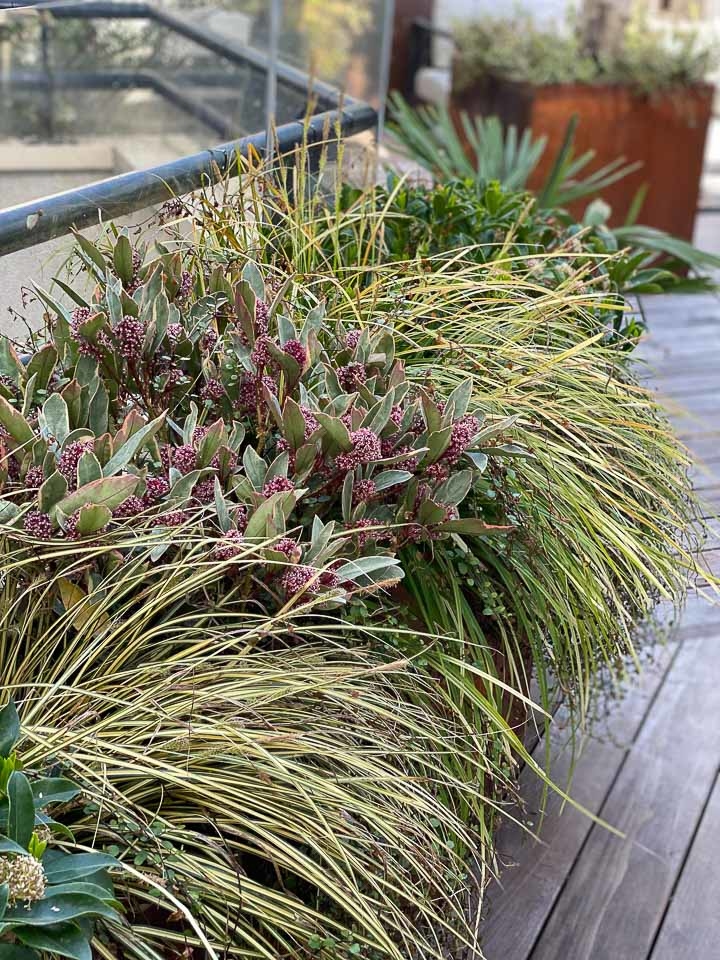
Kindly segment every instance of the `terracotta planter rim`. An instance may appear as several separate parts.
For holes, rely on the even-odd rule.
[[[533,92],[540,91],[544,95],[566,95],[573,91],[606,94],[622,94],[638,100],[660,100],[685,95],[703,97],[714,96],[715,85],[707,80],[688,85],[678,85],[648,92],[638,90],[631,85],[622,83],[576,81],[559,83],[537,84],[522,80],[515,80],[496,74],[488,73],[474,83],[460,90],[453,88],[453,93],[461,97],[487,82],[509,87],[519,91]]]

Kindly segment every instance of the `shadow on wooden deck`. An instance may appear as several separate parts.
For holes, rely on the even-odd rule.
[[[540,843],[514,824],[503,828],[498,837],[499,857],[508,866],[486,899],[483,945],[486,960],[720,960],[720,609],[693,595],[670,643],[654,650],[639,682],[630,684],[621,699],[582,742],[573,773],[571,796],[626,835],[621,839],[553,795],[548,800],[545,817],[539,825]],[[707,516],[720,516],[720,299],[713,296],[681,297],[645,298],[649,335],[640,352],[654,367],[653,381],[662,396],[673,401],[675,420],[684,442],[702,462],[695,473]],[[555,781],[565,785],[571,769],[571,752],[560,722],[552,737],[552,768]],[[530,774],[523,782],[527,817],[532,821],[540,806],[542,789]],[[714,572],[720,571],[720,538],[709,546],[708,560]],[[546,744],[535,747],[540,760]]]

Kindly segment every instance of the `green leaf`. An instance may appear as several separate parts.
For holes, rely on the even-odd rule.
[[[80,794],[80,788],[73,781],[63,778],[41,778],[32,782],[31,787],[36,807],[41,808],[51,803],[64,803],[70,801]]]
[[[95,456],[90,450],[85,450],[78,463],[77,472],[78,484],[82,486],[102,477],[103,473],[101,464]]]
[[[32,285],[39,298],[51,312],[68,324],[70,323],[70,314],[68,310],[43,289],[36,284]]]
[[[513,444],[504,444],[494,447],[489,447],[485,448],[488,454],[494,456],[519,457],[519,458],[534,459],[533,453],[525,447]]]
[[[385,556],[373,556],[369,557],[362,557],[346,562],[334,571],[341,581],[348,580],[355,582],[362,587],[401,579],[404,575],[399,559]]]
[[[100,436],[108,430],[109,420],[108,414],[109,406],[109,397],[104,382],[98,377],[97,385],[91,395],[88,414],[88,426],[95,436]]]
[[[27,444],[32,442],[34,438],[33,431],[21,413],[17,410],[0,394],[0,424],[5,427],[12,438],[19,444]]]
[[[59,393],[49,395],[42,408],[42,420],[49,435],[56,438],[59,444],[63,443],[70,431],[70,421],[67,403]]]
[[[209,465],[223,441],[225,434],[225,426],[223,420],[219,419],[208,428],[199,446],[197,454],[197,462],[200,467],[205,467]]]
[[[57,277],[53,277],[52,280],[53,284],[57,285],[74,303],[83,308],[90,308],[90,303],[69,285]]]
[[[35,823],[35,810],[33,794],[28,779],[22,772],[15,770],[11,775],[8,782],[7,793],[9,805],[7,831],[8,837],[26,849],[32,835]]]
[[[440,431],[442,426],[442,415],[437,406],[423,389],[421,392],[421,401],[425,420],[429,434],[431,435],[435,432]]]
[[[0,500],[0,523],[5,524],[10,524],[20,515],[20,507],[11,501],[5,500]]]
[[[195,485],[200,479],[204,472],[199,470],[194,470],[184,475],[180,475],[179,472],[171,468],[170,478],[172,485],[168,496],[168,500],[179,505],[185,504]]]
[[[21,855],[27,855],[27,849],[14,841],[6,837],[0,837],[0,853],[11,853]]]
[[[372,478],[377,491],[381,491],[402,483],[406,483],[412,478],[413,474],[405,470],[386,470]]]
[[[254,294],[258,300],[264,300],[265,294],[265,285],[260,271],[254,262],[249,260],[244,267],[241,275],[243,280],[248,283]]]
[[[221,488],[219,479],[216,475],[214,479],[214,500],[218,519],[218,523],[222,532],[225,533],[231,528],[232,523],[228,507]]]
[[[482,429],[474,439],[474,443],[477,444],[499,434],[505,432],[511,428],[519,418],[520,414],[516,414],[495,422],[489,424]]]
[[[4,921],[0,923],[0,933],[16,925],[42,927],[86,916],[96,916],[116,921],[120,919],[118,913],[101,901],[83,894],[67,894],[67,895],[44,899],[33,903],[28,908],[23,904],[12,908],[7,911]]]
[[[38,953],[34,950],[18,946],[14,944],[0,943],[0,960],[40,960]]]
[[[287,398],[284,404],[282,413],[283,419],[283,433],[291,448],[294,452],[303,444],[305,436],[305,421],[300,406],[291,398]]]
[[[130,475],[115,477],[104,477],[84,485],[68,495],[58,503],[56,509],[62,510],[65,515],[70,516],[86,504],[99,504],[113,510],[134,493],[139,481],[138,477]]]
[[[363,427],[368,427],[379,436],[387,424],[392,410],[394,399],[394,393],[390,392],[370,410],[360,425]]]
[[[109,478],[124,468],[133,458],[144,443],[155,435],[162,426],[165,420],[165,412],[158,417],[138,430],[116,451],[105,466],[103,472],[105,478]]]
[[[171,306],[164,290],[161,290],[155,298],[152,305],[152,320],[155,330],[151,346],[151,350],[153,354],[158,350],[166,334],[168,326],[171,321],[170,316],[171,310]],[[179,322],[180,318],[177,308],[173,305],[172,308],[174,312],[178,314],[175,322]]]
[[[443,416],[443,424],[447,425],[464,416],[466,412],[472,395],[473,385],[472,379],[468,378],[460,383],[451,393],[447,400]]]
[[[346,452],[352,449],[352,442],[347,428],[343,422],[338,418],[319,412],[315,413],[316,418],[330,440],[332,446],[344,452]]]
[[[0,921],[5,913],[7,908],[9,896],[9,886],[7,882],[0,884]]]
[[[189,412],[184,423],[182,432],[183,444],[187,445],[191,445],[194,432],[197,426],[198,414],[198,409],[196,404],[192,401],[190,403]]]
[[[116,273],[126,284],[131,282],[134,273],[133,266],[132,246],[127,236],[121,235],[117,240],[113,253],[113,261]]]
[[[466,451],[465,455],[473,464],[475,469],[481,473],[485,471],[489,459],[487,454],[479,451]]]
[[[317,454],[315,444],[309,443],[301,446],[297,451],[295,461],[295,477],[299,480],[303,480],[309,475],[313,468]]]
[[[25,368],[11,344],[8,338],[4,336],[0,336],[0,375],[8,377],[18,386],[25,376]]]
[[[465,499],[471,487],[473,478],[473,471],[469,469],[465,469],[451,475],[448,479],[443,482],[433,495],[433,499],[443,504],[451,506],[457,506]]]
[[[20,721],[14,701],[11,699],[0,711],[0,757],[6,758],[10,756],[17,741],[20,735]]]
[[[21,414],[22,413],[23,417],[27,418],[31,410],[34,397],[35,383],[37,378],[36,374],[31,375],[25,383]]]
[[[431,499],[426,499],[421,503],[417,513],[417,521],[424,526],[431,526],[439,523],[443,521],[446,515],[446,508]]]
[[[47,344],[33,355],[27,367],[27,378],[35,377],[33,393],[46,390],[50,379],[58,359],[58,352],[52,344]]]
[[[39,489],[39,507],[42,513],[50,513],[51,509],[63,499],[67,492],[67,479],[58,471],[54,471],[43,483]]]
[[[447,449],[449,445],[452,433],[452,427],[451,425],[431,433],[430,434],[427,441],[428,452],[426,458],[428,464],[431,464],[438,460]]]
[[[73,231],[76,240],[82,251],[91,263],[95,265],[100,272],[98,277],[103,280],[106,269],[106,263],[104,257],[96,246],[79,232]]]
[[[349,523],[352,516],[352,505],[354,485],[354,473],[351,469],[346,475],[343,484],[342,496],[341,500],[343,521]]]
[[[112,512],[107,506],[96,504],[94,505],[85,505],[79,509],[79,513],[77,527],[78,532],[83,536],[89,535],[101,530],[108,524],[112,516]]]
[[[101,870],[117,867],[118,863],[115,858],[107,854],[96,852],[89,853],[69,854],[60,851],[49,849],[46,853],[42,861],[48,883],[53,884],[72,882],[89,876]]]
[[[296,494],[292,491],[281,491],[264,500],[250,517],[245,532],[246,538],[263,538],[278,535],[284,532],[284,525],[277,522],[289,514],[296,501]],[[276,513],[279,507],[282,514]]]
[[[92,960],[92,952],[88,939],[79,926],[73,922],[51,924],[42,929],[30,926],[24,926],[16,927],[13,932],[22,943],[31,947],[74,960]]]
[[[246,475],[252,484],[255,490],[261,490],[264,484],[267,471],[267,465],[265,461],[255,450],[250,444],[244,450],[242,460]]]
[[[86,880],[71,881],[47,886],[45,897],[56,897],[74,893],[80,893],[94,897],[102,902],[110,904],[117,909],[120,909],[120,903],[115,898],[111,882],[109,888],[95,881],[104,875],[96,872]]]

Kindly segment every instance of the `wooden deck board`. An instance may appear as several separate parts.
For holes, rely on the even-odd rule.
[[[543,789],[538,777],[526,769],[521,777],[520,787],[525,804],[524,823],[541,824],[541,841],[513,822],[505,825],[498,836],[498,854],[506,868],[501,877],[501,889],[489,890],[486,900],[486,920],[483,947],[486,960],[499,960],[528,956],[551,912],[570,869],[592,826],[592,820],[584,813],[566,803],[556,794],[548,795],[543,820],[539,821]],[[655,662],[648,665],[640,682],[626,689],[621,711],[614,711],[601,723],[597,722],[592,736],[585,737],[574,761],[568,731],[554,732],[551,775],[556,783],[566,787],[572,771],[570,791],[572,798],[596,815],[642,722],[648,705],[659,688],[674,652],[674,645],[658,649]],[[541,742],[533,754],[538,763],[544,763],[544,746]],[[522,924],[517,923],[517,906],[522,903]]]
[[[643,960],[648,956],[671,893],[720,765],[720,739],[707,737],[707,725],[720,711],[720,629],[715,633],[685,639],[658,696],[649,711],[641,731],[601,809],[601,817],[627,835],[622,840],[607,830],[593,825],[587,841],[564,886],[561,896],[531,956],[532,960],[556,960],[566,956],[578,960]]]
[[[720,709],[720,599],[711,604],[694,595],[681,615],[675,632],[676,654],[669,667],[670,649],[663,650],[662,660],[609,716],[614,736],[587,735],[574,769],[571,793],[590,810],[625,832],[622,840],[551,795],[538,842],[514,824],[503,828],[497,838],[500,860],[519,865],[505,869],[501,883],[488,892],[483,949],[488,960],[720,960],[720,741],[714,734]],[[699,463],[690,471],[710,522],[711,538],[703,554],[708,570],[720,575],[720,376],[720,298],[675,296],[643,299],[649,333],[637,353],[648,365],[643,374],[663,402],[670,400],[679,434]],[[552,739],[552,773],[562,783],[570,770],[570,758],[557,733]],[[526,772],[521,782],[527,816],[534,821],[542,790],[535,779]],[[659,610],[660,619],[672,617],[669,608]],[[707,596],[702,579],[696,590]]]
[[[651,960],[678,960],[682,958],[693,960],[720,956],[720,872],[717,867],[720,857],[720,777],[716,782],[662,925],[661,931],[651,955]]]

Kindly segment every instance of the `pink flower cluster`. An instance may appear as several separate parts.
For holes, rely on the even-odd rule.
[[[57,469],[65,478],[70,489],[74,489],[77,484],[77,468],[82,455],[87,451],[92,452],[94,448],[94,438],[87,438],[70,443],[61,454],[58,460]]]
[[[77,347],[80,355],[93,357],[99,360],[102,356],[102,349],[111,350],[111,344],[106,334],[102,331],[98,333],[94,343],[82,334],[80,327],[91,318],[92,312],[89,308],[79,307],[72,312],[70,326],[70,334]]]
[[[366,371],[365,366],[361,363],[353,361],[346,365],[338,368],[336,372],[341,387],[347,392],[352,392],[358,389],[364,382],[366,378]]]
[[[25,515],[23,523],[23,528],[30,536],[40,540],[51,540],[53,534],[52,521],[48,515],[37,510],[32,510]]]
[[[273,478],[265,483],[262,489],[262,496],[267,498],[276,493],[283,492],[288,492],[294,490],[294,485],[292,481],[284,477],[279,476]]]
[[[145,333],[145,325],[138,319],[126,314],[117,324],[114,329],[114,333],[118,341],[120,355],[127,360],[133,361],[138,359],[142,356]]]
[[[294,597],[302,591],[315,595],[324,589],[333,589],[339,585],[339,578],[331,571],[321,571],[317,568],[310,566],[298,564],[289,568],[284,574],[281,581],[281,585],[286,597]]]
[[[350,438],[352,445],[351,451],[338,455],[336,459],[336,465],[340,470],[347,471],[356,466],[373,462],[382,459],[382,448],[380,438],[369,428],[365,427],[350,433]]]
[[[185,474],[189,473],[197,467],[197,453],[193,446],[187,444],[175,448],[172,453],[172,461],[173,465],[180,473]]]
[[[289,339],[282,347],[283,352],[294,359],[303,370],[308,360],[308,354],[304,345],[299,340],[293,339]]]
[[[243,533],[237,529],[230,529],[215,546],[213,550],[213,555],[215,559],[223,561],[232,559],[242,551]]]
[[[451,464],[456,463],[464,452],[470,445],[479,430],[480,426],[478,418],[472,415],[465,415],[453,423],[450,442],[444,454],[442,459]]]

